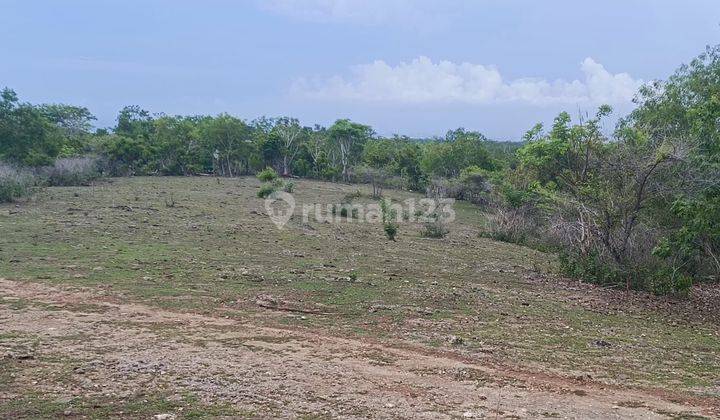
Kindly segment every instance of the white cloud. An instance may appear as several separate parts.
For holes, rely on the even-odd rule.
[[[443,2],[428,0],[259,0],[258,4],[260,8],[274,13],[297,19],[314,22],[326,22],[353,23],[366,25],[399,24],[404,26],[435,25],[447,19],[453,4],[458,2],[458,0]]]
[[[459,64],[448,61],[433,62],[429,58],[422,56],[407,63],[403,62],[396,66],[392,66],[381,60],[368,64],[353,67],[349,78],[338,76],[322,79],[297,79],[290,88],[293,95],[307,98],[329,100],[344,100],[389,103],[412,104],[451,103],[486,104],[510,102],[540,105],[560,103],[565,104],[623,104],[631,101],[635,93],[643,82],[625,73],[612,74],[591,58],[587,58],[580,64],[584,79],[568,81],[560,79],[553,81],[536,78],[524,78],[505,81],[497,68],[480,64],[464,63]]]

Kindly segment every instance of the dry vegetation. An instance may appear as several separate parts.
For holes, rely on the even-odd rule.
[[[294,219],[281,231],[269,221],[257,192],[261,182],[253,178],[196,178],[116,178],[88,187],[50,187],[27,202],[0,205],[0,352],[0,417],[87,416],[145,417],[166,413],[181,417],[212,416],[405,416],[630,417],[711,416],[720,414],[720,333],[716,294],[700,288],[688,300],[657,299],[556,279],[552,255],[479,236],[486,218],[472,204],[456,203],[457,218],[444,238],[423,238],[423,224],[400,224],[396,243],[387,239],[380,225],[354,223],[332,224]],[[299,203],[341,203],[357,186],[298,180],[294,194]],[[384,196],[402,200],[411,194],[386,190]],[[370,187],[362,187],[362,200],[372,201]]]

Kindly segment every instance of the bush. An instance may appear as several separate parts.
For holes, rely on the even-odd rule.
[[[424,223],[423,228],[420,233],[422,237],[433,238],[444,238],[449,232],[449,230],[445,224],[437,215],[433,215],[434,217],[430,220]]]
[[[294,191],[295,184],[293,182],[289,182],[284,185],[283,190],[284,192],[291,193]]]
[[[534,231],[534,226],[522,209],[504,208],[499,208],[488,215],[488,222],[487,229],[483,235],[499,241],[521,244],[525,244],[530,236]]]
[[[391,224],[385,224],[384,227],[384,231],[389,240],[395,241],[398,230],[398,226],[394,223],[389,223]]]
[[[354,218],[358,218],[358,208],[352,206],[348,204],[336,205],[335,203],[332,207],[332,214],[335,215],[339,213],[340,216],[346,218],[350,217]]]
[[[362,193],[358,188],[355,192],[347,194],[344,196],[343,201],[345,203],[352,203],[353,200],[358,199],[362,197]]]
[[[72,158],[60,158],[56,160],[53,166],[42,168],[39,171],[40,175],[49,186],[70,186],[87,185],[92,181],[100,177],[98,169],[97,160],[89,157],[76,157]]]
[[[257,194],[258,198],[266,198],[273,193],[277,191],[276,187],[270,184],[265,184],[260,187],[260,188]]]
[[[22,197],[29,196],[32,192],[33,188],[35,185],[35,179],[31,173],[24,171],[3,163],[0,163],[0,202],[10,202]]]
[[[277,180],[279,177],[278,173],[272,168],[270,167],[266,167],[265,169],[261,171],[257,174],[257,178],[261,181],[265,182],[269,182]]]
[[[384,231],[389,240],[395,241],[399,226],[397,222],[397,212],[391,205],[387,200],[383,199],[380,203],[381,210],[382,214],[382,219]]]

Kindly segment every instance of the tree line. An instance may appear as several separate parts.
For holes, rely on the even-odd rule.
[[[14,91],[5,88],[0,97],[0,160],[7,162],[0,175],[9,178],[8,164],[47,174],[50,185],[80,183],[92,176],[173,175],[211,174],[226,177],[254,174],[271,167],[281,175],[373,184],[373,195],[381,196],[383,188],[391,187],[423,192],[430,196],[452,197],[477,203],[487,211],[486,236],[555,251],[560,255],[560,269],[565,275],[598,283],[663,293],[682,293],[700,281],[718,281],[720,266],[720,47],[710,47],[688,65],[683,65],[667,80],[644,85],[636,95],[636,109],[621,119],[610,135],[601,127],[613,109],[603,105],[593,114],[573,118],[563,111],[548,128],[538,124],[528,131],[520,142],[494,142],[477,132],[461,129],[449,131],[443,138],[415,139],[403,136],[381,137],[369,126],[341,118],[329,127],[316,125],[308,128],[292,117],[260,118],[248,122],[225,113],[215,116],[172,116],[151,113],[136,106],[123,107],[113,128],[93,130],[94,116],[85,107],[57,104],[34,105],[20,101]],[[88,177],[72,174],[85,171]]]

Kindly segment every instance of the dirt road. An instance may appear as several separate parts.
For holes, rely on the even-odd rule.
[[[229,319],[158,310],[87,289],[61,289],[33,283],[21,283],[0,279],[0,332],[5,337],[0,343],[5,358],[23,361],[0,397],[5,401],[33,390],[57,399],[97,395],[125,399],[141,390],[156,390],[179,395],[190,391],[204,403],[225,403],[250,416],[265,417],[323,416],[349,418],[650,418],[665,418],[684,415],[714,416],[717,401],[669,395],[660,391],[619,389],[586,380],[522,371],[476,360],[468,360],[456,354],[400,342],[389,344],[374,340],[357,340],[328,336],[320,332],[269,328]],[[182,417],[183,412],[177,412],[165,414]]]

